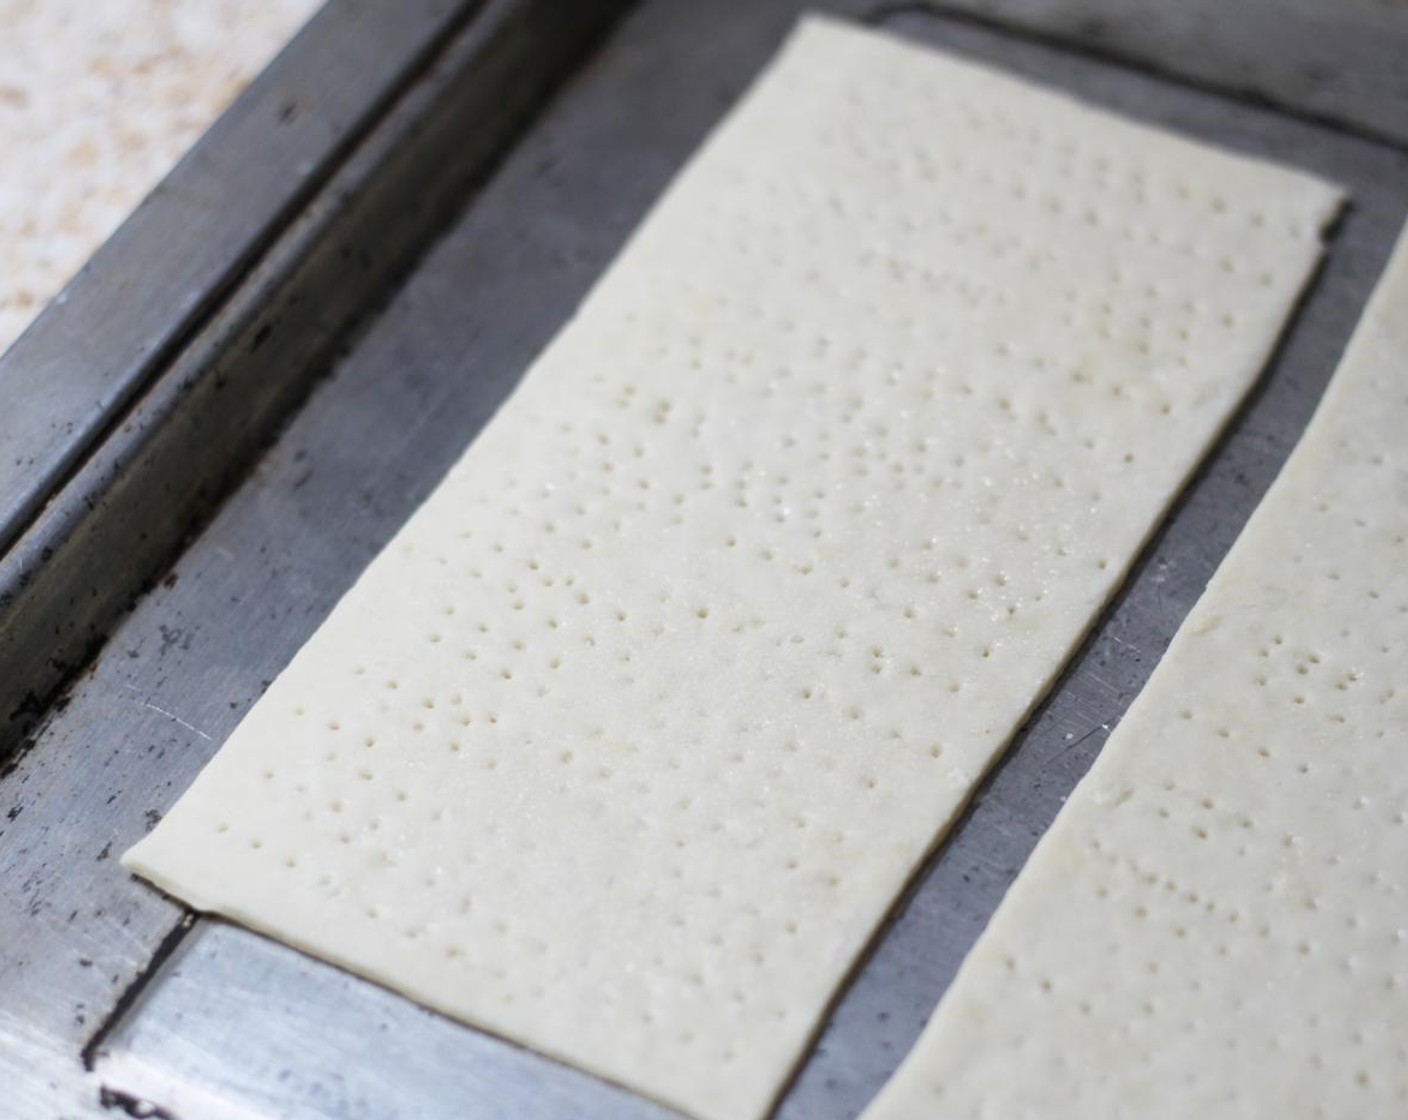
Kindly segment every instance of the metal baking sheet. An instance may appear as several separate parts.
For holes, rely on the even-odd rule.
[[[223,923],[198,920],[124,874],[112,857],[158,819],[368,561],[440,478],[626,237],[660,189],[779,43],[801,6],[791,0],[650,0],[637,8],[551,106],[164,579],[139,602],[0,788],[0,1116],[95,1115],[106,1105],[136,1115],[207,1116],[215,1106],[249,1117],[661,1118],[669,1113],[567,1068],[450,1022],[339,971]],[[854,1117],[907,1050],[962,957],[1063,798],[1089,764],[1302,430],[1408,210],[1408,154],[1403,149],[972,22],[856,2],[827,7],[1066,88],[1131,115],[1318,172],[1347,186],[1354,203],[1333,236],[1325,266],[1266,376],[1071,666],[928,866],[849,985],[779,1111],[788,1120]]]
[[[1102,56],[1122,59],[1239,97],[1262,100],[1286,111],[1330,122],[1341,128],[1399,144],[1408,143],[1408,8],[1396,0],[1328,3],[1322,0],[1181,0],[925,0],[896,3],[895,9],[925,7],[961,14],[994,27],[1014,28]]]
[[[375,4],[335,3],[320,10],[98,252],[20,339],[0,355],[0,396],[7,404],[6,422],[0,429],[0,547],[9,543],[160,366],[184,333],[231,287],[241,269],[311,197],[337,165],[336,155],[374,123],[377,109],[413,79],[427,57],[471,17],[476,5],[458,0],[403,0],[396,11]]]
[[[310,386],[513,142],[551,89],[624,7],[623,0],[485,0],[427,0],[403,7],[395,21],[379,5],[333,0],[122,227],[68,290],[0,362],[0,393],[19,402],[0,448],[0,543],[9,528],[18,538],[0,557],[0,756],[17,742],[74,668],[89,659],[120,615],[241,475]],[[248,191],[243,177],[221,175],[229,163],[262,168],[265,190]],[[5,478],[27,487],[25,501],[6,506]],[[206,232],[210,242],[192,255],[188,242]],[[318,98],[319,80],[335,84],[337,94]],[[387,20],[416,32],[381,33]],[[42,461],[25,451],[44,447]]]

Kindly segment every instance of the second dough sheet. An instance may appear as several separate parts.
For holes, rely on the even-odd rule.
[[[225,914],[439,1009],[709,1120],[750,1120],[771,1107],[838,986],[900,890],[1056,674],[1262,365],[1316,259],[1338,193],[1312,178],[1207,148],[882,34],[810,19],[684,172],[497,417],[327,619],[154,833],[126,856],[128,866],[196,907]]]

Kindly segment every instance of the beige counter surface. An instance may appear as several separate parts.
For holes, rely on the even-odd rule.
[[[318,0],[261,0],[253,5],[223,0],[0,0],[0,269],[0,353],[5,350],[240,91],[284,45],[318,6]]]

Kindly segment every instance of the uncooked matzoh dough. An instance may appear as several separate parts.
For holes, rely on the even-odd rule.
[[[746,1120],[768,1109],[846,972],[905,881],[1045,688],[1261,365],[1313,262],[1337,193],[1311,178],[1215,152],[878,34],[812,20],[687,170],[492,424],[371,567],[128,865],[193,905],[226,914],[462,1018],[707,1118]]]
[[[1408,1116],[1408,690],[1404,678],[1408,621],[1408,242],[1405,235],[1309,430],[1115,734],[1014,885],[905,1064],[868,1112],[865,1120],[1163,1118],[1214,1117],[1383,1118]]]

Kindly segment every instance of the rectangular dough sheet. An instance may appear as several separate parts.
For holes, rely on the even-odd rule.
[[[1163,1118],[1213,1117],[1356,1118],[1408,1116],[1408,693],[1404,677],[1408,638],[1408,244],[1405,235],[1309,429],[1115,734],[1032,857],[968,958],[922,1038],[864,1120]]]
[[[1194,145],[964,62],[834,22],[809,21],[676,183],[494,421],[354,587],[128,865],[175,895],[274,935],[445,1011],[710,1120],[747,1120],[768,1110],[841,980],[908,877],[1060,667],[1263,362],[1313,262],[1338,194],[1317,180]]]
[[[7,348],[317,7],[311,0],[0,0],[0,267],[0,354]]]

